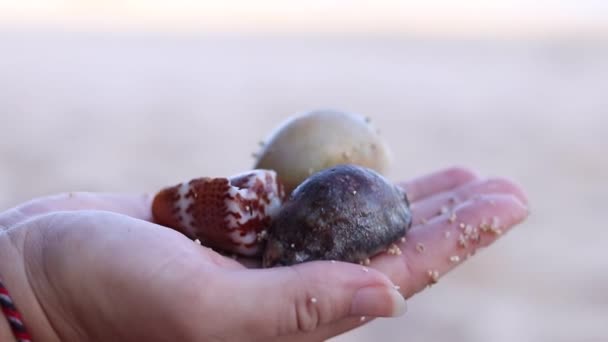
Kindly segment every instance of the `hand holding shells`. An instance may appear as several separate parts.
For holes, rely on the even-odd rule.
[[[333,111],[314,111],[290,118],[271,134],[259,153],[253,170],[231,177],[195,179],[160,191],[154,201],[153,212],[156,222],[180,231],[186,236],[220,252],[258,258],[265,267],[288,265],[317,260],[343,261],[368,265],[372,256],[382,264],[384,255],[399,255],[411,249],[410,255],[444,255],[443,259],[434,261],[436,265],[422,270],[426,284],[432,284],[445,272],[473,254],[478,247],[487,245],[527,215],[526,198],[520,188],[505,180],[500,180],[502,192],[488,194],[475,174],[457,167],[426,176],[408,184],[397,186],[386,178],[390,161],[390,151],[368,119],[359,115]],[[410,230],[420,231],[420,242],[410,236]],[[427,225],[433,229],[418,230],[414,228]],[[417,210],[412,210],[410,203],[416,202]]]

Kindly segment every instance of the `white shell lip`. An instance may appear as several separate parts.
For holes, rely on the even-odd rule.
[[[235,214],[226,217],[228,231],[231,240],[238,244],[235,250],[239,253],[248,256],[257,255],[260,251],[260,245],[263,241],[258,240],[258,234],[262,231],[267,230],[269,226],[258,227],[254,229],[249,230],[244,233],[239,229],[244,226],[249,222],[255,220],[262,221],[267,218],[271,219],[277,215],[283,203],[282,186],[278,183],[276,171],[257,169],[230,177],[230,185],[225,203],[228,212]],[[258,181],[264,184],[264,188],[266,199],[260,197],[253,187]],[[244,210],[239,202],[242,199],[258,203],[259,207],[255,208],[246,205]],[[245,180],[244,184],[236,185],[232,184],[237,180]]]

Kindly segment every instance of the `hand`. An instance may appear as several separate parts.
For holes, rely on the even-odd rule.
[[[0,273],[23,314],[35,341],[151,341],[260,340],[283,339],[321,340],[355,328],[370,320],[361,317],[399,316],[404,310],[403,297],[410,297],[453,268],[480,247],[488,245],[500,236],[495,232],[482,232],[478,241],[469,236],[464,247],[457,241],[463,231],[459,226],[461,222],[477,227],[484,220],[498,220],[502,234],[527,216],[526,200],[520,189],[506,180],[481,180],[468,170],[448,169],[404,184],[412,203],[415,223],[405,242],[399,244],[402,255],[381,255],[373,259],[369,268],[347,263],[312,262],[290,267],[267,269],[249,269],[237,261],[195,244],[175,231],[151,223],[150,197],[78,193],[61,195],[35,200],[0,214],[0,261]]]

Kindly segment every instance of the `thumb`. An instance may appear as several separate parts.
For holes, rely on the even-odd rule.
[[[249,316],[257,321],[253,323],[260,329],[264,329],[269,335],[276,336],[313,331],[319,326],[352,316],[391,317],[402,315],[406,308],[405,300],[390,280],[383,274],[375,270],[348,263],[323,261],[321,262],[311,262],[289,267],[283,267],[261,270],[248,270],[249,277],[240,277],[249,280],[243,285],[251,295],[244,304],[243,312],[258,313],[259,319]]]

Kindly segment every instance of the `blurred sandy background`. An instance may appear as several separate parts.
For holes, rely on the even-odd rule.
[[[319,107],[337,108],[369,115],[393,148],[396,160],[391,177],[398,181],[453,164],[469,165],[485,174],[509,176],[524,186],[529,193],[533,212],[528,222],[445,278],[438,285],[411,300],[405,318],[378,321],[334,340],[338,341],[370,341],[384,339],[411,341],[608,341],[608,117],[608,3],[601,1],[462,1],[457,4],[447,1],[315,1],[301,2],[279,1],[71,1],[0,1],[0,211],[35,196],[73,190],[151,192],[165,185],[203,175],[229,175],[251,167],[258,141],[291,113]]]

